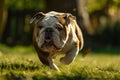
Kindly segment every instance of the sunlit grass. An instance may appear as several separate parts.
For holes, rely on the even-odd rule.
[[[96,53],[91,52],[85,57],[83,58],[81,55],[82,53],[79,54],[73,63],[67,66],[60,63],[59,60],[60,57],[57,57],[55,61],[55,62],[58,66],[61,72],[55,71],[54,71],[43,65],[41,63],[38,58],[37,54],[32,46],[23,47],[23,46],[10,47],[2,45],[1,47],[0,45],[0,80],[37,80],[119,80],[120,78],[120,55],[105,54],[104,51],[102,54],[95,52]]]

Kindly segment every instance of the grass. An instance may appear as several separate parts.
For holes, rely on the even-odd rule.
[[[67,66],[65,65],[61,65],[61,63],[59,61],[60,56],[58,57],[57,58],[55,62],[59,68],[61,72],[54,71],[45,66],[41,64],[35,51],[33,47],[31,46],[24,47],[22,46],[9,47],[4,45],[0,45],[0,80],[120,80],[120,54],[109,54],[105,52],[104,51],[98,54],[96,53],[98,52],[91,52],[85,57],[84,58],[79,54],[73,63]]]

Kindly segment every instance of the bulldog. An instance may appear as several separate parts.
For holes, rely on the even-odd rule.
[[[57,70],[59,70],[57,66],[55,65],[54,61],[55,57],[59,54],[64,54],[64,55],[61,59],[60,57],[60,62],[67,65],[74,61],[77,55],[78,55],[79,49],[80,51],[83,47],[83,42],[84,44],[83,37],[81,30],[76,21],[76,17],[69,13],[61,13],[53,11],[50,12],[46,13],[46,14],[42,12],[39,12],[32,17],[30,21],[30,23],[34,23],[35,25],[33,33],[33,43],[36,50],[38,54],[40,60],[43,64],[48,66],[52,69]]]

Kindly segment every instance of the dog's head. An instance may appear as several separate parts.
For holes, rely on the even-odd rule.
[[[33,33],[36,33],[32,36],[35,36],[35,41],[36,41],[38,46],[40,47],[38,48],[48,49],[53,48],[57,50],[59,50],[63,48],[68,39],[68,37],[70,30],[69,26],[68,26],[70,22],[70,18],[72,18],[74,17],[70,14],[66,13],[50,12],[45,14],[41,12],[40,12],[36,14],[32,17],[32,18],[30,22],[31,23],[35,22],[36,26],[35,27],[35,32]]]

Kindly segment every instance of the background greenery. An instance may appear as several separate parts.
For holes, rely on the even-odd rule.
[[[4,4],[3,9],[2,6],[4,17],[3,15],[4,20],[3,21],[4,27],[2,28],[1,26],[0,31],[0,42],[3,43],[10,45],[18,45],[16,44],[23,45],[29,45],[32,43],[32,39],[33,25],[30,25],[29,22],[31,17],[36,13],[40,11],[42,11],[45,13],[49,11],[54,10],[60,12],[67,12],[71,13],[76,16],[77,20],[78,23],[81,28],[84,35],[85,45],[87,48],[90,44],[91,49],[93,47],[111,46],[115,47],[119,47],[120,43],[120,38],[118,34],[120,34],[120,1],[118,0],[99,0],[101,1],[95,0],[80,0],[81,2],[81,4],[77,4],[77,2],[78,0],[71,1],[67,0],[63,1],[65,0],[28,0],[2,0],[0,4]],[[83,21],[84,19],[85,18],[79,15],[81,14],[77,13],[81,10],[78,7],[82,5],[83,3],[87,14],[89,14],[91,26],[87,27],[86,27],[87,25],[84,26]],[[89,34],[90,32],[89,28],[90,29],[93,31],[93,34]],[[84,23],[87,22],[86,20]],[[92,43],[93,45],[93,46],[91,45]],[[63,4],[62,6],[60,5]]]
[[[119,37],[120,31],[120,0],[0,0],[0,80],[119,80],[120,78],[120,35]],[[84,37],[85,44],[83,49],[79,54],[74,62],[68,66],[60,64],[59,59],[61,55],[56,58],[55,62],[58,66],[60,68],[61,72],[54,71],[43,65],[41,63],[38,58],[37,54],[33,47],[32,42],[32,34],[34,26],[34,25],[28,23],[33,15],[38,12],[41,11],[45,13],[51,11],[53,11],[52,10],[60,12],[67,12],[72,14],[76,16],[77,21],[79,25],[82,30]],[[88,14],[88,20],[92,24],[88,26],[83,23],[86,23],[87,21],[80,12],[82,11],[77,7],[82,7],[84,14]],[[82,1],[79,5],[77,1]],[[91,31],[92,29],[92,33],[91,35]]]

